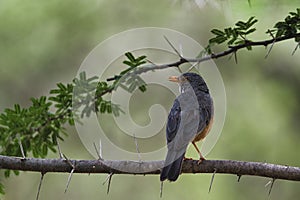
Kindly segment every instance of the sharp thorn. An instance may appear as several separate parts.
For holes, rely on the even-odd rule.
[[[215,175],[217,171],[215,168],[211,179],[211,180],[208,192],[209,194],[212,188],[212,186],[214,179]]]
[[[61,150],[60,145],[57,139],[56,140],[57,146],[60,159],[63,159],[63,155]]]
[[[75,168],[73,168],[70,173],[67,181],[66,187],[64,193],[66,193],[68,189],[72,176],[75,170]]]
[[[36,198],[36,200],[40,199],[39,198],[39,196],[42,184],[45,173],[43,173],[42,171],[40,180],[37,193]]]
[[[178,51],[169,40],[165,35],[164,38],[171,47],[180,58],[183,58],[181,55]]]
[[[160,188],[160,198],[162,198],[163,190],[163,181],[161,181]]]
[[[109,194],[111,183],[112,178],[113,174],[112,172],[109,176],[107,190],[107,194]]]
[[[269,190],[268,195],[269,197],[273,188],[274,183],[276,179],[274,177],[271,182],[270,189]]]
[[[23,159],[26,159],[25,152],[24,154],[24,149],[22,144],[21,139],[19,134],[17,134],[18,141],[20,149],[22,156]]]

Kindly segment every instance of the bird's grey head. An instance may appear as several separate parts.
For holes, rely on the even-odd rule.
[[[190,90],[196,91],[200,91],[205,93],[209,93],[209,90],[204,80],[199,74],[188,72],[189,73],[184,73],[177,77],[175,76],[171,76],[169,79],[169,80],[174,82],[178,82],[180,86],[180,92],[183,93]]]

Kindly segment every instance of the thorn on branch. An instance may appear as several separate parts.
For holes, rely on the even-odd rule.
[[[75,168],[75,167],[71,161],[67,158],[65,154],[63,154],[64,157],[68,164],[73,168]]]
[[[135,134],[133,134],[135,144],[136,148],[136,150],[138,154],[139,163],[141,163],[142,159],[141,158],[140,152],[138,144],[137,139],[135,136]]]
[[[20,149],[22,156],[23,161],[25,158],[26,160],[26,158],[23,147],[20,137],[20,136],[21,135],[17,134],[18,141]]]
[[[300,46],[300,42],[298,43],[297,44],[295,48],[292,53],[292,57],[294,55],[296,51],[299,47]]]
[[[98,156],[98,157],[99,160],[103,160],[102,155],[102,147],[101,138],[99,141],[99,152],[98,150],[95,143],[93,142],[94,147],[96,152]]]
[[[179,52],[173,45],[165,35],[164,34],[164,38],[171,47],[180,58],[184,58],[182,56]]]
[[[42,184],[45,173],[43,172],[41,172],[41,176],[40,181],[38,187],[37,195],[36,196],[36,200],[40,199],[39,198],[39,196]]]
[[[273,47],[276,42],[276,39],[273,34],[271,30],[268,29],[267,33],[269,33],[273,39],[273,41],[266,55],[265,54],[265,59],[268,57]]]
[[[107,181],[108,183],[107,190],[107,194],[109,194],[110,188],[112,177],[114,173],[112,171],[106,178],[104,182],[103,183],[104,186]]]
[[[179,44],[179,52],[181,57],[183,57],[183,51],[182,44]]]
[[[163,188],[163,181],[161,181],[160,188],[160,198],[162,198]]]
[[[72,168],[72,169],[69,175],[66,186],[64,193],[66,193],[68,188],[73,174],[75,170],[75,164],[77,163],[74,164],[67,158],[65,154],[63,154],[63,155],[67,162]]]
[[[66,186],[64,193],[66,193],[68,189],[72,176],[75,170],[75,166],[74,169],[73,167],[69,175]]]
[[[274,178],[265,185],[266,188],[268,185],[270,185],[269,192],[268,192],[268,196],[270,196],[271,192],[273,188],[273,186],[276,179]],[[271,184],[271,185],[270,184]]]
[[[238,177],[237,182],[240,182],[240,180],[242,176],[243,175],[237,175]]]
[[[148,59],[146,59],[146,61],[155,66],[157,66],[157,64],[156,64],[150,60]]]
[[[217,171],[217,169],[214,169],[214,172],[213,172],[210,184],[208,192],[209,194],[212,188],[212,186],[214,179],[215,175]]]
[[[235,63],[238,64],[237,55],[237,51],[234,51],[234,53]]]
[[[56,140],[57,146],[60,159],[63,159],[63,155],[61,150],[60,145],[57,139]]]
[[[199,65],[199,62],[197,62],[193,64],[187,71],[188,72],[190,72],[195,66]]]

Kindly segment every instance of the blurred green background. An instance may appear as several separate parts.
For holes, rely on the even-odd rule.
[[[288,11],[294,11],[299,4],[298,0],[285,1],[281,0],[251,0],[253,6],[249,7],[247,0],[235,0],[197,1],[200,6],[191,0],[141,1],[137,0],[121,1],[112,0],[108,1],[100,0],[82,1],[84,0],[62,1],[11,0],[0,2],[0,111],[17,103],[25,106],[29,105],[29,97],[47,95],[57,82],[69,82],[74,78],[81,63],[90,51],[99,43],[112,35],[128,29],[149,26],[169,28],[185,33],[205,46],[211,35],[209,31],[213,28],[224,28],[232,25],[239,20],[245,20],[254,15],[259,19],[258,30],[251,39],[266,39],[265,31],[287,15]],[[265,59],[266,50],[262,47],[257,47],[251,52],[244,50],[238,51],[238,64],[226,57],[215,61],[223,77],[227,95],[227,116],[222,134],[217,144],[207,157],[209,159],[228,159],[267,162],[286,165],[300,166],[299,152],[300,148],[300,104],[300,67],[299,50],[291,57],[295,44],[292,40],[275,44],[269,57]],[[73,175],[68,192],[64,194],[68,174],[46,174],[39,199],[159,199],[159,176],[133,176],[117,175],[113,177],[110,194],[106,195],[106,186],[101,185],[107,175]],[[268,188],[264,186],[270,179],[243,176],[240,183],[234,175],[216,175],[212,191],[208,195],[208,190],[211,174],[199,174],[197,175],[182,175],[177,182],[164,184],[163,199],[267,199]],[[25,172],[18,176],[13,176],[7,180],[1,179],[6,188],[6,195],[2,198],[8,200],[35,199],[40,176],[36,173]],[[74,128],[68,127],[69,135],[61,145],[64,153],[73,159],[93,159],[82,145]],[[300,199],[300,183],[277,180],[271,194],[271,199]],[[48,157],[57,157],[52,154]],[[220,48],[215,51],[225,50]]]

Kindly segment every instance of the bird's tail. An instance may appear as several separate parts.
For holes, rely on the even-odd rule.
[[[185,150],[183,153],[181,152],[168,151],[165,162],[165,165],[162,170],[160,176],[160,181],[163,181],[167,179],[170,181],[176,181],[181,171],[183,159],[185,154]]]

